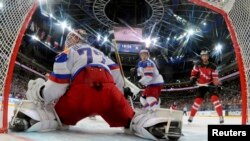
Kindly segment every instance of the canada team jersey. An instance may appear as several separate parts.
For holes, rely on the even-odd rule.
[[[211,83],[212,83],[213,79],[218,79],[218,73],[216,69],[216,66],[212,63],[208,62],[210,63],[206,64],[206,65],[200,62],[198,62],[193,68],[191,72],[191,76],[194,76],[198,78],[197,83],[202,85],[207,84],[207,85]]]
[[[138,64],[138,67],[137,72],[138,76],[142,76],[142,78],[138,81],[142,84],[146,86],[155,85],[162,85],[164,82],[163,78],[159,72],[155,64],[152,60],[148,59],[144,61],[140,61]]]
[[[50,98],[48,98],[48,101],[52,101],[57,99],[64,94],[67,88],[71,82],[76,77],[79,72],[85,68],[91,66],[89,67],[94,66],[103,68],[109,72],[112,76],[119,90],[123,92],[124,81],[123,80],[120,71],[119,66],[106,56],[100,51],[92,47],[87,44],[76,44],[63,52],[56,57],[53,68],[53,72],[50,74],[49,79],[45,84],[44,92],[43,90],[44,95],[50,95]]]

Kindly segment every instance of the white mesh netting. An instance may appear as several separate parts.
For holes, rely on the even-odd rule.
[[[230,20],[231,20],[233,29],[235,32],[237,40],[238,43],[240,48],[240,52],[235,52],[240,54],[243,62],[244,68],[238,68],[244,70],[246,79],[246,83],[247,97],[247,104],[248,122],[249,124],[250,118],[250,88],[250,80],[250,71],[249,73],[250,65],[250,15],[250,0],[202,0],[202,2],[204,2],[210,5],[218,8],[222,10],[226,13],[227,13]],[[199,1],[201,0],[196,0]]]
[[[3,105],[3,100],[2,96],[4,95],[5,82],[9,65],[10,63],[10,59],[14,49],[17,37],[20,36],[19,34],[21,27],[22,27],[28,13],[32,7],[34,3],[35,0],[0,0],[0,131],[3,127],[3,122],[7,122],[3,120],[3,111],[7,105]]]
[[[225,12],[229,12],[234,4],[235,0],[201,0],[208,3],[216,7],[225,11]]]
[[[250,64],[250,15],[250,1],[248,0],[238,0],[234,5],[230,11],[229,14],[229,16],[232,22],[234,29],[235,30],[238,42],[241,49],[241,51],[240,53],[242,57],[244,65],[244,67],[246,78],[247,89],[248,113],[250,116],[250,88],[249,90],[250,86],[250,74],[249,70]],[[250,117],[248,115],[248,120],[249,118]]]

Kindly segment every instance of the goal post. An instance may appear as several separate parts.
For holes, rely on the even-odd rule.
[[[8,100],[10,92],[12,78],[12,74],[14,69],[16,57],[23,38],[25,32],[34,13],[38,4],[37,0],[0,0],[0,5],[1,3],[0,10],[0,97],[1,95],[0,104],[0,133],[6,133],[8,130]]]
[[[249,39],[250,31],[250,9],[249,4],[250,6],[250,0],[188,0],[200,6],[202,6],[210,9],[222,15],[225,21],[227,26],[230,33],[234,48],[235,54],[237,59],[238,67],[240,75],[241,95],[242,105],[242,112],[241,110],[242,118],[242,124],[247,124],[248,121],[249,123],[249,119],[248,115],[250,114],[250,95],[249,83],[250,75],[250,71],[249,73],[250,65],[250,37]]]

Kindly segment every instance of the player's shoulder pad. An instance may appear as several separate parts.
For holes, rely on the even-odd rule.
[[[67,49],[65,50],[56,56],[55,61],[56,62],[63,62],[67,61],[69,52],[70,49]]]
[[[153,62],[149,60],[147,60],[146,59],[145,64],[147,67],[152,66],[153,66]]]
[[[208,66],[213,69],[215,70],[217,68],[216,64],[209,62]]]
[[[140,64],[139,62],[138,67],[146,68],[147,67],[153,66],[151,62],[147,60],[145,61],[140,61]]]
[[[137,66],[140,67],[146,66],[145,65],[145,61],[139,61]]]

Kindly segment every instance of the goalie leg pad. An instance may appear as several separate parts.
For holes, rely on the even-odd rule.
[[[166,123],[168,120],[168,118],[162,117],[157,117],[154,115],[154,111],[150,111],[146,110],[143,111],[137,112],[131,122],[130,128],[133,132],[134,130],[134,134],[143,138],[151,139],[154,140],[158,140],[158,138],[148,131],[147,128],[154,126],[157,124],[162,123]]]
[[[160,106],[160,105],[155,97],[152,97],[150,96],[146,98],[146,100],[149,105],[151,109],[159,108]]]
[[[22,107],[17,107],[16,105],[14,112],[18,112],[17,115],[17,116],[18,117],[11,119],[15,121],[12,122],[11,120],[11,123],[18,123],[18,121],[22,121],[25,125],[25,121],[29,122],[28,123],[28,128],[25,126],[24,130],[28,132],[35,131],[45,131],[56,130],[59,126],[58,122],[56,119],[56,114],[53,110],[53,106],[51,105],[44,106],[42,103],[35,103],[31,101],[23,100],[21,105],[20,106]],[[20,108],[18,111],[17,108]]]
[[[142,104],[143,108],[148,109],[149,108],[149,104],[147,103],[146,98],[142,97],[140,97],[140,103]]]
[[[155,140],[157,140],[161,138],[166,138],[167,135],[173,135],[181,136],[182,116],[183,116],[181,111],[173,111],[168,109],[158,108],[153,110],[152,110],[136,112],[135,116],[134,117],[131,122],[130,130],[136,135],[141,137],[144,138]],[[177,128],[179,129],[178,132],[172,132],[170,129],[174,128],[169,125],[173,122],[178,122],[174,130]]]

